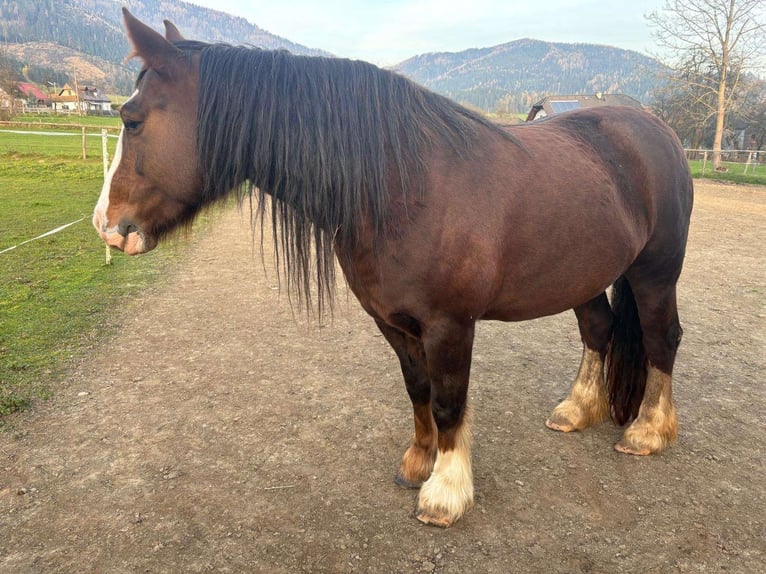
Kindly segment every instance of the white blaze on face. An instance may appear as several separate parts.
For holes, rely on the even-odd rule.
[[[119,167],[122,155],[124,130],[124,126],[120,133],[117,144],[114,157],[109,170],[105,177],[100,196],[96,205],[94,212],[93,223],[99,233],[106,233],[108,224],[107,217],[107,212],[109,205],[109,199],[111,187],[111,183],[114,175]],[[138,90],[135,90],[131,97],[126,101],[130,101],[138,94]],[[116,223],[112,228],[116,227]]]
[[[94,213],[94,225],[99,232],[105,232],[107,223],[106,215],[109,204],[109,198],[112,179],[120,164],[122,153],[122,144],[124,128],[120,132],[114,156],[109,170],[105,177],[100,196],[96,205]]]

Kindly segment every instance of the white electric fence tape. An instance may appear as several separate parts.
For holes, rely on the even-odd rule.
[[[0,251],[0,254],[13,250],[21,246],[39,239],[52,235],[61,231],[71,226],[84,220],[85,216],[79,219],[56,228],[40,235],[22,242],[16,245],[7,248]]]
[[[6,253],[26,244],[57,233],[71,226],[84,220],[85,216],[75,221],[63,225],[40,235],[7,248],[0,250],[0,254]],[[107,137],[115,137],[107,134],[107,129],[102,129],[100,134],[102,138],[102,151],[104,174],[106,176],[108,169]],[[0,130],[2,132],[22,134],[33,134],[40,135],[41,132],[31,132],[7,130]],[[106,244],[106,255],[105,253],[106,264],[111,264],[111,254],[109,246]],[[61,133],[52,132],[50,133],[43,133],[43,135],[77,135],[79,134]]]

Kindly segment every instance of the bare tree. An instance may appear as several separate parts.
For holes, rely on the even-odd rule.
[[[735,115],[737,123],[744,127],[743,149],[762,150],[766,149],[766,79],[753,79],[749,84],[748,90],[743,94],[742,103],[738,108]]]
[[[760,102],[753,115],[753,127],[751,135],[752,135],[754,141],[754,145],[757,150],[766,150],[766,95]]]
[[[702,107],[708,110],[706,119],[715,118],[715,129],[713,141],[713,161],[715,169],[721,169],[721,151],[727,113],[736,102],[742,79],[746,74],[764,64],[766,54],[766,1],[758,0],[668,0],[662,10],[650,13],[647,18],[655,28],[655,35],[659,45],[674,55],[669,67],[675,71],[670,78],[673,83],[685,84],[686,91],[693,95],[693,107],[698,110]]]
[[[0,44],[0,89],[4,91],[9,96],[8,106],[7,110],[3,105],[0,105],[0,115],[4,117],[0,119],[8,119],[3,116],[11,117],[14,109],[14,98],[13,81],[14,77],[12,65],[6,49],[4,45]]]

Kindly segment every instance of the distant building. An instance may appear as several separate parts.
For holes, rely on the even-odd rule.
[[[87,87],[87,86],[81,89],[81,101],[85,103],[87,111],[98,111],[107,112],[111,111],[111,100],[107,97],[99,92],[98,88],[92,87]]]
[[[16,89],[21,96],[25,101],[25,106],[30,107],[45,107],[50,105],[50,97],[42,91],[36,84],[20,82],[16,85]]]
[[[79,93],[67,83],[57,94],[51,97],[54,110],[59,111],[77,111],[79,105],[79,110],[85,112],[107,112],[111,111],[111,100],[105,96],[100,94],[98,88],[85,86],[80,88]]]
[[[526,119],[527,122],[542,118],[548,116],[576,109],[608,105],[621,105],[639,108],[643,108],[642,104],[636,99],[626,95],[620,94],[606,94],[599,93],[592,95],[558,95],[548,96],[533,105]]]

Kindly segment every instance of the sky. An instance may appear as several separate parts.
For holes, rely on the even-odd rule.
[[[193,3],[243,17],[266,31],[311,48],[322,49],[337,56],[365,60],[381,65],[392,65],[419,54],[434,52],[456,52],[472,48],[490,47],[523,38],[555,42],[575,42],[605,44],[644,53],[653,52],[652,30],[644,16],[664,5],[664,0],[549,0],[539,2],[523,0],[188,0]]]

